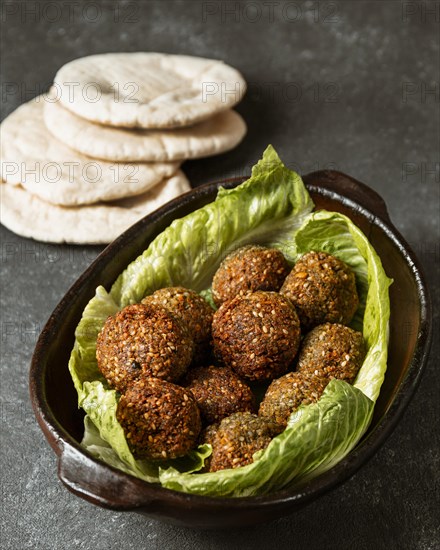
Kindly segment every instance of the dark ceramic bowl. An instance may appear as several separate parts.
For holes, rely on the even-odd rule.
[[[80,445],[83,432],[83,413],[77,407],[77,397],[67,367],[74,340],[74,332],[84,309],[99,284],[108,289],[123,269],[143,251],[155,237],[177,217],[181,217],[213,200],[220,185],[230,188],[242,182],[244,178],[202,186],[176,199],[137,223],[111,244],[104,251],[71,288],[50,317],[37,343],[30,372],[30,391],[36,417],[46,437],[58,457],[58,476],[70,491],[92,503],[118,511],[134,511],[167,521],[194,527],[217,527],[242,526],[261,523],[292,513],[349,478],[367,461],[391,433],[416,389],[426,361],[430,342],[430,303],[421,270],[413,253],[391,223],[383,200],[370,188],[339,172],[321,171],[304,176],[304,180],[317,207],[340,212],[350,217],[365,233],[381,257],[386,273],[395,280],[390,290],[391,310],[388,368],[370,428],[353,451],[333,468],[299,488],[278,491],[265,496],[240,498],[203,497],[176,492],[137,479],[107,465],[88,454]]]

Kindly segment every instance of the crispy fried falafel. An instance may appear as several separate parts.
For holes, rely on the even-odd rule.
[[[289,271],[289,267],[282,253],[278,250],[255,245],[249,245],[238,249],[226,257],[213,277],[212,286],[212,295],[215,303],[218,307],[224,302],[233,298],[237,295],[259,290],[278,291]]]
[[[295,372],[290,372],[285,375],[273,381],[267,390],[263,400],[260,404],[259,412],[259,416],[270,419],[286,428],[290,414],[300,406],[310,404],[315,402],[319,399],[328,383],[329,379],[316,376],[311,376]]]
[[[193,339],[195,344],[195,355],[199,360],[207,353],[209,353],[209,347],[211,336],[211,328],[214,311],[204,298],[194,291],[183,287],[169,287],[156,290],[153,294],[143,298],[142,303],[162,306],[168,310],[186,324]]]
[[[303,342],[299,353],[297,371],[323,377],[340,379],[352,384],[362,364],[366,353],[363,334],[341,324],[327,323],[316,327],[307,334]]]
[[[223,364],[230,367],[240,376],[246,379],[255,381],[270,380],[284,374],[288,369],[298,350],[300,342],[300,324],[295,309],[287,298],[275,292],[258,291],[241,296],[236,296],[233,300],[224,303],[214,315],[212,331],[214,351]]]
[[[107,319],[97,339],[96,355],[99,369],[112,387],[123,392],[129,384],[141,375],[152,376],[170,381],[177,381],[186,371],[193,357],[194,343],[187,329],[180,320],[163,307],[141,304],[136,304],[125,307],[114,316]]]
[[[202,418],[208,425],[219,421],[235,412],[244,411],[255,412],[255,400],[251,389],[230,369],[226,367],[210,366],[205,367],[199,367],[190,369],[187,374],[183,384],[192,394],[201,412]]]
[[[213,451],[208,463],[209,471],[214,472],[220,470],[244,466],[253,462],[253,455],[258,451],[265,449],[273,438],[281,432],[282,428],[278,425],[267,418],[261,418],[256,415],[249,412],[238,412],[222,420],[220,424],[206,430],[204,442],[211,444]]]
[[[132,383],[129,388],[121,397],[117,406],[116,417],[124,430],[129,447],[136,457],[157,460],[164,460],[183,456],[195,447],[201,428],[200,413],[191,393],[178,385],[156,378],[149,378],[143,376]]]
[[[303,330],[309,330],[315,326],[326,322],[346,324],[350,323],[358,307],[359,303],[354,273],[344,262],[325,252],[316,252],[312,251],[303,255],[286,278],[281,288],[280,293],[289,298],[296,308]]]

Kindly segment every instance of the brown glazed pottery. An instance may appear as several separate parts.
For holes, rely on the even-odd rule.
[[[343,213],[352,219],[365,233],[381,258],[386,272],[395,281],[390,288],[391,312],[388,368],[370,428],[353,451],[335,466],[320,476],[296,488],[286,489],[263,496],[238,498],[205,497],[181,493],[150,484],[117,470],[92,457],[80,445],[83,432],[83,412],[77,408],[77,397],[67,366],[74,339],[74,332],[86,305],[93,296],[98,285],[104,285],[108,290],[121,271],[145,249],[154,238],[176,218],[181,217],[213,200],[220,185],[231,189],[246,179],[238,178],[197,188],[169,203],[137,223],[106,248],[66,294],[49,319],[40,336],[33,357],[30,373],[30,392],[35,415],[48,441],[58,457],[58,475],[69,490],[90,502],[116,511],[133,511],[176,524],[201,528],[219,528],[257,524],[275,519],[294,512],[352,476],[377,450],[393,430],[418,385],[429,352],[431,315],[429,298],[419,264],[412,251],[391,223],[385,204],[381,197],[367,186],[342,173],[331,171],[321,171],[305,175],[304,180],[318,209],[322,208]]]

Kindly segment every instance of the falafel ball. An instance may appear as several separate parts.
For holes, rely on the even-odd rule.
[[[269,419],[260,417],[249,412],[237,412],[222,420],[220,424],[205,432],[205,443],[210,443],[212,447],[212,454],[210,458],[205,464],[211,472],[232,468],[237,468],[252,463],[254,453],[267,447],[272,439],[282,431],[281,427]]]
[[[212,330],[214,351],[217,356],[225,365],[230,367],[240,376],[246,379],[256,381],[270,380],[286,373],[298,350],[300,342],[300,323],[294,307],[288,299],[275,292],[258,291],[241,296],[236,296],[233,300],[223,303],[214,315]]]
[[[108,318],[98,336],[96,354],[99,369],[112,387],[122,392],[132,381],[137,379],[141,374],[164,379],[170,381],[176,381],[185,373],[193,357],[194,343],[183,323],[163,307],[143,304],[134,304],[126,307],[113,316]]]
[[[362,333],[340,324],[327,323],[316,327],[309,332],[303,342],[299,354],[297,371],[319,376],[344,380],[349,383],[353,382],[363,362],[366,352]]]
[[[129,447],[136,457],[154,460],[165,460],[183,456],[195,447],[201,428],[200,412],[190,392],[178,385],[156,378],[150,378],[143,376],[135,381],[121,397],[117,406],[116,417],[124,430]]]
[[[301,405],[307,405],[315,402],[319,399],[328,383],[329,379],[316,376],[312,376],[296,372],[290,372],[285,375],[273,381],[268,388],[259,408],[259,416],[270,419],[275,422],[286,428],[290,414]]]
[[[356,286],[355,275],[348,265],[328,253],[311,251],[303,255],[286,278],[281,288],[280,293],[289,298],[296,308],[300,319],[302,328],[309,330],[315,326],[326,322],[346,324],[350,323],[359,305],[359,301]]]
[[[200,410],[203,419],[208,425],[219,421],[235,412],[244,411],[255,412],[255,400],[251,389],[230,369],[226,367],[211,366],[204,367],[197,367],[189,370],[183,384],[192,394]]]
[[[279,291],[290,269],[286,260],[280,250],[254,245],[248,245],[234,251],[224,259],[213,278],[212,285],[212,297],[218,307],[224,302],[233,298],[237,295],[260,290]]]
[[[194,291],[183,287],[168,287],[157,290],[151,295],[144,298],[141,303],[163,306],[186,324],[193,339],[195,344],[195,355],[199,359],[209,352],[209,348],[211,336],[211,327],[214,311],[204,298]]]

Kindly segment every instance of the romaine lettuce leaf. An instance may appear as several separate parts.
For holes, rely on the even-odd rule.
[[[388,289],[392,281],[385,274],[380,259],[364,234],[350,219],[339,213],[320,211],[311,214],[295,237],[297,257],[309,250],[323,250],[336,256],[348,264],[353,270],[356,275],[356,282],[360,300],[360,305],[351,324],[353,328],[362,331],[367,344],[368,352],[361,369],[355,381],[355,386],[371,399],[376,402],[385,373],[387,357],[388,333],[388,323],[390,312]]]
[[[146,460],[135,460],[128,447],[123,430],[116,418],[117,397],[115,391],[106,389],[101,382],[85,382],[87,397],[83,400],[82,405],[87,414],[84,420],[85,430],[82,444],[93,455],[111,465],[148,482],[159,482],[159,468],[157,464]],[[188,473],[200,470],[204,464],[204,460],[212,453],[209,445],[199,445],[196,449],[192,450],[184,457],[166,462],[162,466],[173,468],[177,472],[182,471]]]
[[[357,314],[352,324],[363,333],[368,349],[366,357],[353,386],[339,380],[332,380],[317,403],[300,408],[290,416],[288,427],[261,453],[255,455],[253,463],[242,468],[211,473],[192,475],[177,472],[171,468],[160,471],[160,482],[167,488],[205,495],[242,496],[261,494],[289,485],[294,481],[302,481],[327,470],[343,458],[355,446],[367,429],[386,369],[389,309],[388,288],[391,282],[386,276],[379,258],[363,233],[346,217],[338,213],[320,211],[309,215],[303,225],[295,234],[293,254],[296,259],[309,250],[326,251],[345,261],[355,272],[360,301],[359,311],[363,313],[363,319]]]
[[[241,185],[231,190],[220,189],[215,201],[181,219],[176,220],[155,239],[144,253],[127,267],[114,284],[110,293],[112,297],[121,307],[138,302],[146,295],[158,288],[177,285],[200,291],[209,287],[214,273],[221,260],[230,250],[249,243],[267,244],[276,242],[283,246],[288,257],[293,231],[301,225],[306,215],[312,210],[314,205],[299,175],[285,167],[273,148],[269,146],[258,164],[253,168],[251,177]]]
[[[342,381],[331,380],[320,400],[315,404],[301,407],[290,417],[288,427],[279,436],[275,437],[264,451],[256,454],[254,462],[241,468],[194,475],[186,473],[179,473],[174,468],[161,469],[160,480],[163,486],[171,489],[203,495],[228,496],[248,496],[267,493],[288,485],[294,480],[302,479],[313,473],[319,474],[333,465],[352,449],[358,440],[358,433],[364,433],[370,421],[374,403],[354,387]]]
[[[75,343],[71,355],[69,363],[69,370],[78,394],[78,401],[80,407],[87,393],[83,383],[98,380],[105,383],[105,379],[101,374],[97,366],[96,355],[96,339],[108,316],[114,315],[120,308],[102,286],[97,288],[94,298],[87,305],[83,313],[82,318],[75,331]]]
[[[388,289],[390,281],[385,275],[379,258],[362,232],[347,218],[341,214],[323,211],[312,213],[313,203],[300,177],[285,167],[270,146],[246,182],[232,190],[221,189],[215,201],[181,219],[175,221],[151,243],[147,250],[122,273],[108,294],[101,286],[86,308],[76,333],[76,340],[69,366],[79,398],[79,404],[86,410],[86,431],[83,443],[91,453],[111,464],[147,481],[159,481],[166,487],[183,491],[209,495],[237,496],[261,494],[319,474],[332,466],[350,451],[368,427],[386,367],[389,308]],[[368,346],[368,353],[353,387],[336,379],[330,383],[318,403],[301,408],[292,414],[287,429],[274,439],[265,451],[256,454],[254,463],[246,467],[214,473],[197,473],[210,451],[210,445],[200,446],[187,456],[158,467],[146,461],[135,460],[127,446],[123,432],[115,417],[118,395],[109,388],[97,369],[95,356],[97,336],[107,317],[128,304],[138,301],[158,288],[176,284],[192,288],[209,297],[212,276],[224,256],[231,250],[248,243],[256,243],[279,248],[291,263],[308,250],[324,250],[344,260],[354,270],[360,297],[360,306],[352,325],[362,331]]]

